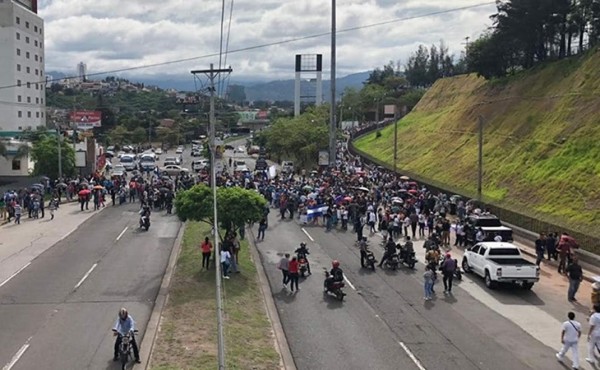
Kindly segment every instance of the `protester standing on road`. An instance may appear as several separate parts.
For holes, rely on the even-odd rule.
[[[556,250],[556,235],[553,233],[549,233],[546,239],[546,250],[548,254],[548,260],[550,260],[553,258],[558,261],[558,254]]]
[[[425,273],[423,274],[424,282],[424,300],[428,301],[432,299],[433,295],[434,275],[434,273],[428,264],[425,267]]]
[[[257,241],[260,240],[264,240],[265,232],[267,228],[267,221],[265,217],[264,217],[260,220],[259,225],[257,237]]]
[[[546,245],[546,237],[544,233],[540,233],[538,239],[535,240],[536,261],[536,265],[539,266],[541,262],[544,258],[545,249]]]
[[[572,263],[566,268],[566,272],[568,276],[569,280],[568,297],[569,302],[576,302],[575,294],[577,293],[581,280],[582,282],[583,274],[582,269],[578,262],[577,257],[573,257]]]
[[[290,287],[292,292],[294,292],[294,286],[296,287],[296,291],[300,290],[298,285],[299,279],[299,264],[296,256],[294,256],[291,261],[289,261],[288,269],[289,275]]]
[[[586,361],[595,365],[596,363],[594,352],[595,347],[600,346],[600,304],[596,304],[594,307],[594,313],[590,316],[589,323],[590,326],[587,338],[588,340],[588,357],[586,357]]]
[[[205,237],[205,239],[201,244],[200,249],[201,247],[202,257],[202,267],[200,268],[204,269],[205,266],[208,271],[209,267],[211,252],[213,247],[208,237]]]
[[[290,254],[286,253],[280,260],[278,263],[277,268],[281,270],[283,279],[282,281],[283,283],[283,288],[287,288],[287,284],[290,280],[289,275],[289,260]]]
[[[578,342],[581,335],[581,324],[577,321],[575,321],[575,314],[572,312],[568,312],[568,320],[562,324],[561,341],[563,345],[561,350],[556,354],[558,361],[563,362],[565,353],[566,354],[570,348],[571,349],[572,357],[573,362],[572,363],[573,369],[579,369],[579,361]]]
[[[456,262],[453,258],[452,260],[450,253],[447,253],[441,267],[441,270],[443,275],[444,293],[447,294],[451,294],[453,277],[455,271],[457,267]]]

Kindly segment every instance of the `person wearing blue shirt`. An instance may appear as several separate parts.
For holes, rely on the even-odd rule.
[[[131,341],[130,341],[133,351],[136,363],[140,363],[138,346],[137,345],[134,334],[135,328],[135,322],[134,320],[125,308],[121,308],[119,312],[119,316],[117,319],[113,328],[114,335],[117,337],[115,342],[114,349],[114,356],[113,360],[118,362],[119,358],[119,348],[121,344],[123,335],[130,333],[131,337]]]

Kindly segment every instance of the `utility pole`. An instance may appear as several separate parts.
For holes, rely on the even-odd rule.
[[[332,0],[331,37],[331,66],[330,77],[331,97],[331,101],[329,133],[329,164],[331,170],[335,166],[336,160],[336,0]]]
[[[232,68],[220,69],[214,69],[212,62],[209,70],[194,70],[190,72],[193,74],[205,74],[210,81],[210,105],[209,128],[209,147],[211,162],[211,181],[213,200],[213,219],[214,241],[215,253],[216,295],[217,317],[218,341],[218,370],[225,370],[225,346],[223,324],[222,282],[220,259],[220,250],[217,211],[217,195],[216,172],[215,117],[215,79],[222,73],[232,73]]]
[[[58,150],[58,165],[59,177],[59,181],[62,181],[62,162],[61,143],[61,137],[60,128],[58,127],[56,127],[57,134]]]
[[[483,166],[483,131],[484,121],[483,116],[479,115],[478,120],[478,173],[477,194],[477,198],[480,202],[482,199],[482,188]]]

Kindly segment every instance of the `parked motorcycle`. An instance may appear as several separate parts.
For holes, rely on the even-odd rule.
[[[375,263],[377,262],[373,253],[373,252],[367,249],[366,252],[366,263],[367,267],[372,269],[374,272],[375,268]]]
[[[132,357],[132,347],[131,342],[135,334],[138,333],[138,329],[133,331],[121,337],[121,343],[119,349],[119,358],[121,365],[122,370],[126,369],[127,365]]]
[[[415,265],[417,262],[416,255],[414,251],[415,250],[411,251],[410,252],[403,248],[400,248],[400,257],[399,255],[400,262],[406,265],[411,269],[414,269]]]
[[[463,274],[460,266],[458,263],[458,262],[455,258],[456,268],[454,272],[454,278],[455,278],[459,281],[463,280],[462,279],[462,274]]]
[[[384,265],[385,267],[395,271],[398,268],[400,261],[398,254],[395,253],[385,260]]]
[[[147,232],[150,226],[150,218],[147,216],[141,216],[139,221],[140,227],[141,228],[145,229]]]
[[[326,294],[330,293],[334,295],[335,297],[341,301],[342,301],[346,293],[343,292],[342,288],[345,287],[345,283],[342,281],[336,281],[332,282],[328,287],[326,283],[328,281],[327,280],[330,276],[329,272],[325,270],[325,281],[324,285],[326,290],[325,291]]]

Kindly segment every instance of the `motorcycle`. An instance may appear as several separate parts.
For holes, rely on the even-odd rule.
[[[456,267],[454,273],[454,278],[455,278],[459,281],[463,280],[462,279],[462,272],[461,268],[456,259],[455,258]]]
[[[400,248],[400,262],[408,266],[410,269],[414,269],[415,265],[417,261],[415,252],[413,251],[409,252],[403,248]]]
[[[304,278],[305,277],[308,270],[308,263],[305,257],[301,255],[298,255],[297,257],[298,261],[298,265],[299,269],[300,277]]]
[[[387,268],[389,268],[395,271],[398,267],[400,262],[398,254],[395,253],[385,260],[384,266]]]
[[[150,217],[146,216],[141,216],[139,221],[140,227],[141,228],[145,229],[147,232],[150,226]]]
[[[375,270],[375,266],[376,260],[374,255],[373,252],[367,249],[366,252],[366,263],[367,267],[372,269],[373,271]]]
[[[329,272],[325,270],[325,284],[324,282],[325,290],[325,294],[331,293],[332,294],[338,299],[342,301],[346,293],[343,292],[342,288],[345,287],[345,283],[342,281],[336,281],[332,282],[328,287],[326,284],[327,280],[330,276]]]
[[[135,333],[138,333],[138,329],[123,336],[120,333],[121,339],[121,343],[119,347],[119,359],[121,364],[122,370],[125,370],[129,361],[132,356],[132,347],[131,342]]]

